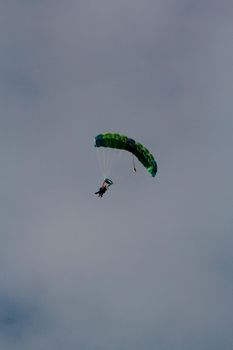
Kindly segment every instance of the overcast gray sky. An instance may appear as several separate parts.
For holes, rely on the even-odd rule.
[[[0,149],[1,159],[0,242],[0,348],[4,350],[120,350],[233,350],[233,167],[232,162],[233,140],[233,2],[225,0],[63,0],[32,1],[0,0]],[[93,143],[94,135],[107,130],[124,133],[145,144],[155,156],[158,163],[158,174],[154,180],[139,164],[136,176],[131,171],[131,163],[122,159],[111,176],[116,183],[101,201],[93,195],[102,179]]]

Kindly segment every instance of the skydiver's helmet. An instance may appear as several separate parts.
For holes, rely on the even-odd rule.
[[[113,181],[111,179],[105,178],[104,181],[104,183],[108,185],[109,186],[113,184]]]

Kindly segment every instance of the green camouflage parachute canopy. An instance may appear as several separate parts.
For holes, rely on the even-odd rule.
[[[107,132],[100,134],[95,137],[95,147],[102,147],[120,149],[125,150],[133,154],[140,161],[150,174],[154,177],[157,171],[157,165],[155,160],[153,156],[141,143],[137,142],[133,139],[121,134],[113,132]]]

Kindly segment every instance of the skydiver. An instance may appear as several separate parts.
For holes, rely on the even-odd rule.
[[[108,187],[109,187],[113,184],[112,180],[111,180],[107,178],[105,178],[99,189],[99,191],[95,192],[96,196],[98,193],[98,197],[101,197],[102,199],[103,194],[107,191]]]
[[[97,194],[99,195],[97,196],[102,198],[103,194],[107,191],[107,187],[104,185],[102,185],[99,189],[99,191],[95,192],[96,196]]]

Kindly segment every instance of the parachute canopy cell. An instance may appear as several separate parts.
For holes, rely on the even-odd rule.
[[[152,176],[153,177],[157,174],[157,165],[155,160],[153,156],[145,146],[138,142],[133,139],[121,134],[113,132],[106,132],[101,134],[100,134],[95,137],[95,147],[102,147],[120,149],[125,150],[133,154],[143,165]]]

